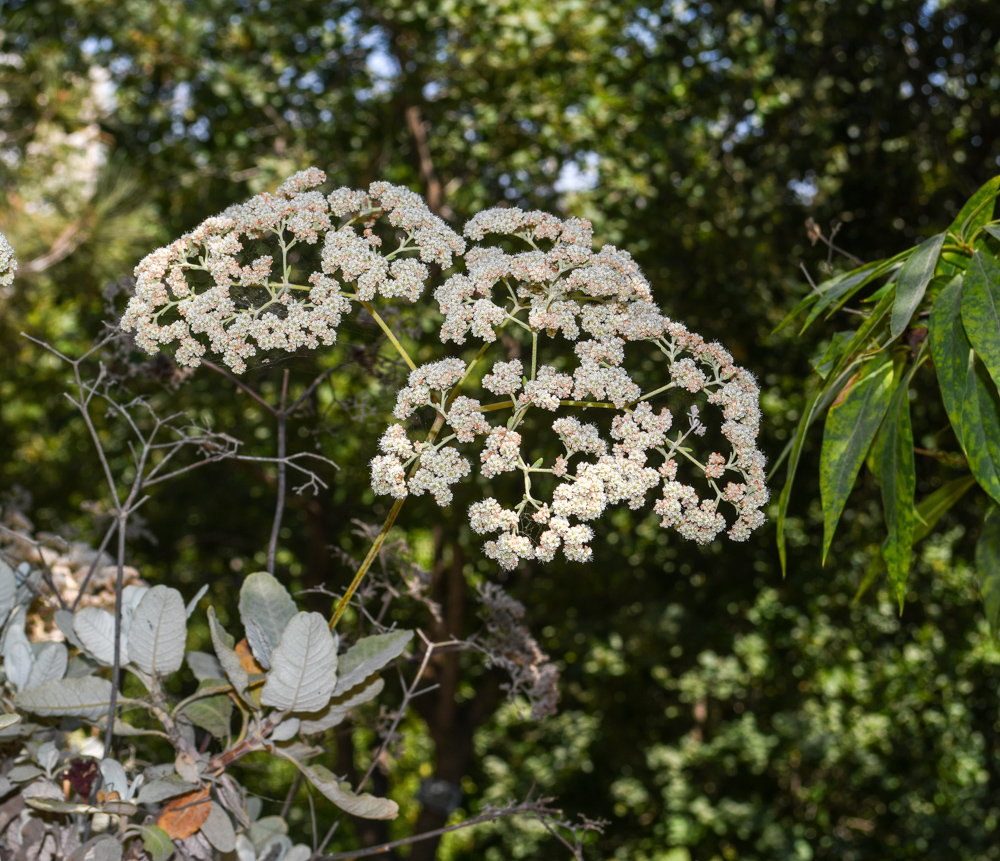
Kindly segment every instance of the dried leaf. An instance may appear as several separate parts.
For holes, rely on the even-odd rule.
[[[209,799],[210,787],[205,787],[177,797],[170,801],[158,818],[156,824],[173,840],[184,839],[193,835],[200,829],[208,817],[211,807]]]
[[[266,669],[259,664],[255,658],[251,647],[246,638],[236,643],[235,650],[241,666],[247,674],[265,675]]]

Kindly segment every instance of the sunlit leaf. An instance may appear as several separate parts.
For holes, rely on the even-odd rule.
[[[922,301],[927,287],[933,277],[937,263],[946,235],[942,233],[930,238],[919,245],[908,258],[899,273],[896,283],[895,297],[890,324],[891,335],[896,338],[906,329],[914,312]]]
[[[1000,190],[1000,175],[989,180],[965,203],[957,216],[949,227],[947,232],[956,234],[964,239],[968,239],[974,231],[993,220],[996,198]]]

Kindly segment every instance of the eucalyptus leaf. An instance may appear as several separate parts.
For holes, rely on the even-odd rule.
[[[186,624],[186,614],[183,600],[178,590],[162,585],[158,585],[146,592],[135,611],[129,635],[129,652],[133,663],[141,670],[150,675],[168,675],[179,670],[184,660],[187,631]]]
[[[973,348],[988,370],[995,385],[1000,385],[1000,265],[989,253],[975,252],[965,275],[961,301],[961,316],[965,332]]]
[[[233,647],[234,643],[233,639],[222,627],[215,614],[214,608],[209,607],[207,615],[208,619],[211,639],[219,661],[236,692],[245,699],[245,694],[248,683],[248,675]]]
[[[262,667],[269,668],[269,653],[278,645],[285,627],[298,610],[295,603],[283,585],[267,572],[255,572],[246,578],[241,588],[239,603],[239,613],[255,656]],[[251,625],[260,636],[256,644],[251,635]]]
[[[201,832],[211,845],[220,852],[225,853],[231,852],[235,849],[236,835],[232,822],[225,810],[216,802],[212,801],[208,816],[201,827]]]
[[[114,642],[115,620],[111,613],[98,607],[84,607],[74,615],[74,629],[85,650],[100,663],[107,666],[113,665],[114,657]],[[127,638],[123,631],[121,635],[120,650],[120,665],[129,664],[129,656]]]
[[[824,517],[823,563],[825,563],[839,519],[865,457],[888,409],[892,389],[893,367],[887,355],[883,354],[865,366],[846,386],[830,409],[825,424],[820,466],[820,485]]]
[[[341,783],[331,772],[321,765],[309,766],[284,753],[280,748],[275,748],[275,753],[293,762],[314,787],[336,806],[352,815],[368,819],[392,819],[398,817],[398,805],[390,799],[378,798],[366,793],[357,796],[347,783]]]
[[[279,642],[271,654],[271,668],[261,694],[261,704],[286,710],[312,712],[324,708],[329,701],[337,682],[337,643],[325,618],[319,613],[298,612],[287,624]]]
[[[327,708],[320,712],[302,718],[300,730],[303,735],[307,735],[324,731],[334,727],[343,722],[350,710],[375,698],[384,689],[384,680],[377,677],[366,681],[349,691],[332,699]]]
[[[44,716],[74,716],[95,721],[106,714],[110,703],[112,688],[111,682],[98,677],[91,676],[80,678],[51,681],[30,690],[15,694],[14,701],[16,708]]]
[[[975,561],[980,590],[989,627],[995,640],[1000,639],[1000,510],[994,503],[989,509],[984,520],[983,528],[975,549]]]
[[[374,673],[378,671],[401,654],[413,638],[413,631],[405,630],[399,630],[364,638],[355,643],[340,659],[338,681],[333,695],[339,696],[350,691]]]
[[[914,460],[914,447],[910,416],[909,390],[908,385],[911,375],[907,374],[892,396],[882,433],[881,472],[881,484],[883,507],[888,533],[883,549],[890,582],[901,610],[904,602],[906,581],[909,572],[914,530],[914,498],[916,482]]]
[[[913,314],[924,297],[927,287],[933,277],[945,238],[945,233],[930,238],[919,245],[910,255],[899,272],[890,324],[890,333],[894,338],[899,336],[908,326]]]
[[[47,682],[61,679],[65,675],[68,665],[68,650],[65,644],[57,642],[48,642],[43,644],[36,656],[24,689],[29,689],[37,687]]]
[[[145,851],[153,861],[167,861],[174,852],[175,848],[167,832],[155,825],[139,825],[139,830]]]

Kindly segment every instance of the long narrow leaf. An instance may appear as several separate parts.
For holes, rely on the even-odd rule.
[[[961,276],[956,276],[936,299],[930,321],[931,349],[942,398],[950,421],[976,480],[995,501],[1000,502],[1000,428],[989,388],[975,371],[975,355],[962,323],[961,312],[963,284]],[[990,448],[997,449],[996,461]]]
[[[883,551],[891,585],[902,610],[913,542],[915,478],[914,453],[909,401],[909,373],[893,394],[884,426],[881,462],[882,494],[883,508],[888,532]]]
[[[993,220],[993,215],[997,196],[1000,191],[1000,176],[996,176],[985,183],[965,204],[949,228],[947,232],[956,234],[966,240],[973,232]]]
[[[893,366],[888,356],[883,355],[866,366],[837,402],[830,408],[825,426],[820,468],[820,486],[824,515],[823,562],[825,562],[834,534],[848,496],[854,485],[859,470],[888,409],[892,388]]]
[[[975,477],[970,474],[953,480],[927,496],[915,509],[915,526],[913,540],[914,544],[926,538],[942,516],[956,504],[969,489],[977,483]]]
[[[891,336],[897,337],[906,329],[914,312],[924,297],[927,287],[933,277],[945,238],[945,234],[941,233],[920,244],[913,252],[901,269],[896,284],[896,291],[890,325]]]
[[[1000,634],[1000,509],[995,505],[991,505],[985,517],[982,532],[976,547],[975,556],[977,575],[989,627],[996,640]]]
[[[965,277],[961,302],[961,316],[965,331],[976,353],[985,365],[996,385],[1000,385],[1000,264],[988,253],[975,252]]]

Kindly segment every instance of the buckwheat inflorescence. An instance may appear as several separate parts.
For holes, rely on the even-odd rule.
[[[0,286],[10,286],[13,282],[15,273],[18,267],[16,257],[13,249],[4,235],[0,232]]]
[[[482,347],[470,362],[453,356],[415,367],[388,329],[390,338],[414,369],[397,395],[393,418],[370,465],[374,491],[400,500],[429,492],[442,507],[453,502],[452,487],[476,469],[483,479],[498,485],[516,483],[520,492],[508,506],[491,496],[473,504],[468,512],[473,530],[488,537],[484,552],[506,569],[526,559],[550,561],[558,552],[577,562],[591,558],[592,523],[617,503],[639,510],[651,500],[662,526],[703,544],[725,531],[740,542],[765,520],[764,457],[756,446],[760,417],[757,383],[722,346],[708,342],[662,314],[646,280],[629,254],[611,246],[594,251],[590,222],[511,208],[486,209],[467,222],[462,238],[428,210],[421,197],[404,188],[373,182],[367,192],[342,188],[325,197],[315,190],[326,177],[314,168],[292,176],[273,195],[263,194],[204,222],[191,233],[147,257],[138,267],[136,291],[121,322],[147,351],[177,340],[177,361],[194,365],[209,348],[239,373],[257,348],[290,350],[332,343],[343,316],[359,301],[369,310],[374,299],[416,303],[424,294],[434,266],[454,270],[432,293],[443,320],[437,336],[442,344],[480,341]],[[644,350],[658,355],[665,368],[659,384],[646,391],[631,375],[626,363]],[[722,449],[700,458],[693,445],[709,431],[699,404],[720,410]],[[424,440],[411,439],[406,426],[424,410],[435,416],[434,428]],[[319,247],[315,272],[299,271],[294,247]],[[400,244],[387,253],[373,228],[383,216]],[[673,391],[690,405],[681,417],[653,399]],[[507,356],[477,369],[490,348],[499,349],[502,328]],[[244,246],[269,240],[274,252],[253,257]],[[736,512],[728,522],[722,508]]]

